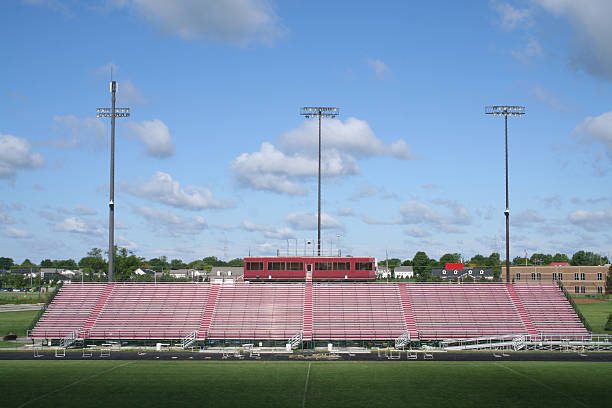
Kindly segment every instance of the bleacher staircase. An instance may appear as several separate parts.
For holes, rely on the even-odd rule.
[[[300,341],[312,341],[313,314],[313,291],[312,276],[312,272],[307,272],[306,277],[306,282],[304,286],[303,316],[303,327],[301,333],[301,337]]]
[[[529,335],[537,335],[538,333],[533,322],[523,304],[514,287],[514,284],[508,283],[506,287],[508,294],[513,305],[517,311],[523,324]]]
[[[221,284],[212,283],[211,286],[206,306],[203,313],[201,323],[198,331],[197,338],[203,340],[208,338],[209,331],[213,317],[215,309],[221,288]]]
[[[405,322],[406,326],[407,332],[402,335],[403,336],[407,333],[407,341],[414,340],[418,340],[419,336],[415,321],[414,313],[411,305],[407,289],[406,284],[398,284],[399,291],[401,299],[401,304]],[[397,339],[396,342],[397,345]]]
[[[114,283],[109,283],[101,294],[92,311],[82,327],[78,330],[78,337],[82,339],[87,338],[92,328],[99,317],[108,299],[111,295],[113,291],[114,287]]]

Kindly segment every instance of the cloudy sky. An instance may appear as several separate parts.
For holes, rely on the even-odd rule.
[[[395,2],[288,2],[257,0],[111,0],[91,3],[68,0],[10,0],[1,2],[0,49],[0,255],[16,259],[80,258],[92,247],[107,248],[109,148],[110,121],[95,118],[95,108],[110,106],[110,71],[119,83],[118,106],[131,107],[132,117],[117,120],[116,181],[116,242],[146,257],[164,255],[189,260],[214,255],[224,259],[275,253],[277,248],[304,251],[305,241],[316,237],[317,122],[299,116],[300,106],[338,106],[341,116],[323,121],[323,249],[342,248],[344,255],[410,258],[420,249],[433,256],[455,251],[469,257],[476,253],[504,252],[504,119],[484,115],[485,104],[526,105],[527,115],[510,119],[511,257],[535,252],[572,252],[581,248],[607,254],[612,253],[612,3],[607,0],[566,0]]]

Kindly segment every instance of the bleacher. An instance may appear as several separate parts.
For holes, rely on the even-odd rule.
[[[209,339],[259,339],[286,340],[302,330],[303,318],[304,284],[300,283],[242,283],[244,284],[221,285],[208,336]]]
[[[380,283],[237,283],[228,284],[184,283],[105,283],[65,284],[30,335],[34,338],[63,338],[76,331],[80,338],[101,339],[181,339],[194,334],[198,340],[286,340],[302,332],[305,340],[391,340],[408,335],[411,339],[436,340],[524,334],[582,336],[588,334],[568,302],[556,285],[527,285],[495,283],[456,284],[436,283],[384,284]]]
[[[574,311],[571,305],[556,285],[515,284],[514,287],[521,301],[534,324],[538,333],[547,336],[588,336],[587,331]]]
[[[380,284],[376,283],[367,284],[329,283],[329,284],[313,284],[313,338],[319,340],[345,339],[350,340],[373,339],[394,339],[401,335],[406,329],[397,285]]]

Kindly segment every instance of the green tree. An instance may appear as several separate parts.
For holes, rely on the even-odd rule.
[[[131,280],[134,271],[144,265],[144,258],[137,257],[132,251],[125,248],[119,248],[115,247],[116,253],[114,260],[114,267],[116,276],[118,281],[122,281]]]
[[[446,263],[457,263],[461,262],[461,255],[457,253],[447,253],[442,256],[439,261],[438,264],[439,267],[444,268]]]
[[[236,267],[243,267],[244,265],[244,260],[241,258],[237,258],[233,259],[228,262],[227,261],[227,266]]]
[[[485,264],[486,267],[491,269],[494,275],[494,279],[500,277],[501,273],[501,261],[500,254],[495,252],[490,254],[490,256],[486,259]]]
[[[530,258],[530,263],[534,265],[538,265],[545,266],[550,264],[553,260],[553,256],[549,254],[538,253],[534,253]]]
[[[555,262],[570,262],[570,260],[566,254],[557,253],[553,256],[552,261]]]
[[[44,268],[53,268],[53,261],[52,261],[49,259],[45,259],[41,261],[40,266]]]
[[[468,275],[467,275],[461,279],[463,280],[461,281],[466,282],[474,282],[474,278],[472,276]]]
[[[429,258],[424,251],[420,251],[415,254],[412,261],[414,269],[415,274],[419,274],[419,280],[426,281],[431,277],[431,264]],[[435,262],[435,260],[432,261]]]
[[[172,259],[170,263],[170,269],[175,269],[173,270],[179,269],[183,269],[187,267],[187,266],[182,260],[178,259]]]
[[[28,268],[36,267],[36,265],[32,263],[29,259],[26,258],[22,264],[19,266],[24,267],[30,267]]]
[[[469,264],[470,266],[475,267],[482,267],[486,266],[487,260],[483,255],[477,254],[470,259]]]
[[[529,259],[525,257],[515,257],[512,261],[512,265],[516,265],[523,266],[527,265],[529,261]]]
[[[599,255],[592,252],[588,252],[583,250],[577,252],[573,255],[570,264],[576,266],[594,266],[602,264],[604,260],[607,260],[607,258],[603,258]]]
[[[210,256],[210,257],[203,258],[203,261],[208,264],[212,266],[225,266],[226,264],[227,263],[223,261],[214,256]]]
[[[4,257],[0,257],[0,270],[9,270],[14,264],[14,262],[12,258]]]
[[[408,259],[407,259],[402,262],[401,266],[411,266],[413,265],[412,260]]]

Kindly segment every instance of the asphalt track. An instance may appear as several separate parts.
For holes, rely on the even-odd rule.
[[[95,351],[91,357],[83,357],[81,350],[67,350],[64,357],[55,357],[53,350],[46,350],[40,353],[41,357],[34,357],[33,351],[0,351],[0,360],[121,360],[132,361],[136,360],[199,361],[215,360],[236,361],[260,360],[273,361],[402,361],[407,362],[416,360],[409,360],[405,352],[401,354],[401,359],[390,360],[384,356],[378,357],[377,353],[359,354],[327,354],[315,353],[293,354],[262,354],[258,357],[249,357],[248,354],[241,357],[225,357],[221,354],[193,352],[175,352],[171,351],[157,352],[112,351],[109,356],[101,356],[99,351]],[[429,353],[430,358],[425,358],[425,352],[417,352],[417,361],[533,361],[596,362],[612,362],[612,353],[604,352],[571,353],[561,352],[455,352],[439,352]]]

